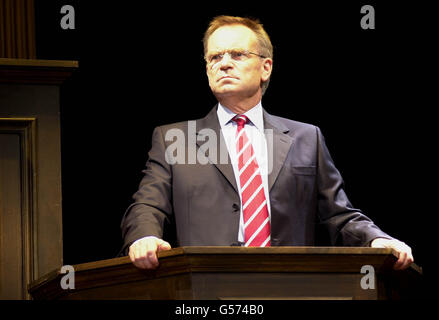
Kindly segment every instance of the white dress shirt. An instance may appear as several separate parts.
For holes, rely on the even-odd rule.
[[[250,120],[244,127],[244,129],[252,145],[260,171],[269,214],[271,221],[271,210],[268,189],[268,165],[267,146],[264,132],[263,111],[261,101],[255,106],[243,114]],[[244,222],[242,204],[241,191],[235,139],[237,131],[237,123],[231,120],[237,115],[219,103],[218,106],[217,113],[222,132],[228,151],[231,160],[236,182],[239,192],[241,202],[240,215],[240,220],[238,236],[238,241],[244,243]]]

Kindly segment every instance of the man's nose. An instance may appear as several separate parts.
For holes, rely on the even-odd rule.
[[[229,53],[225,53],[223,56],[221,61],[220,62],[220,68],[223,69],[232,67],[232,61],[231,57]]]

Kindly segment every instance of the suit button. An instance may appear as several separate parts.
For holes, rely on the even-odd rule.
[[[234,212],[236,212],[240,210],[240,208],[238,204],[234,203],[232,206],[234,210]]]

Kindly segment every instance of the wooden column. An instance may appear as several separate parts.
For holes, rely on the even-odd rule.
[[[35,25],[34,0],[0,0],[0,57],[6,58],[36,59],[35,38]]]

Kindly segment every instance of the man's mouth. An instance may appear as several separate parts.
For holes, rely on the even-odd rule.
[[[217,80],[218,82],[224,79],[238,79],[236,77],[230,76],[224,76],[222,77]]]

